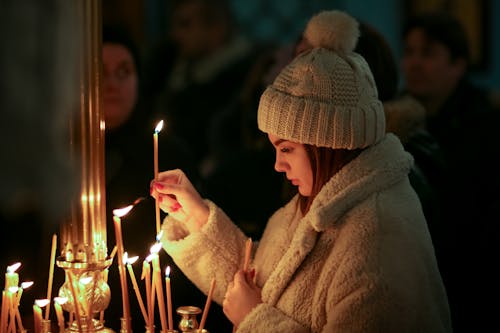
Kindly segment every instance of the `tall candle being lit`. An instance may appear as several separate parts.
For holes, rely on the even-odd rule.
[[[134,205],[130,205],[124,208],[113,210],[113,219],[115,228],[115,232],[117,251],[119,271],[121,287],[122,295],[122,301],[123,317],[126,323],[128,332],[131,332],[130,310],[128,294],[128,288],[127,284],[125,266],[123,261],[123,257],[124,253],[122,236],[121,225],[121,218],[130,212]]]
[[[173,325],[172,306],[171,291],[170,274],[170,270],[171,272],[170,266],[167,266],[167,267],[165,271],[165,280],[166,290],[167,302],[168,322],[168,329],[170,330],[174,330]]]
[[[158,158],[158,134],[162,129],[164,123],[162,119],[157,125],[155,128],[153,136],[154,142],[154,179],[157,180],[158,178],[159,171]],[[157,199],[155,204],[156,220],[156,233],[160,232],[161,225],[160,220],[160,209],[159,204]]]

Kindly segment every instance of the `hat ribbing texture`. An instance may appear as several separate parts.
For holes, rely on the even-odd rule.
[[[352,52],[339,52],[319,47],[298,56],[282,70],[271,85],[267,87],[260,99],[258,110],[258,125],[260,130],[290,141],[335,149],[349,149],[364,148],[374,144],[381,140],[385,133],[385,120],[382,103],[378,99],[374,79],[367,63],[359,54]]]

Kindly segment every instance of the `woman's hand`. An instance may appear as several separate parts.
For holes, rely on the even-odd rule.
[[[233,280],[228,287],[222,304],[223,306],[223,311],[229,320],[236,326],[238,326],[253,308],[262,302],[261,295],[261,289],[254,283],[253,279],[255,274],[255,270],[247,271],[239,270],[235,275]]]
[[[209,208],[186,176],[183,171],[179,169],[160,172],[157,180],[152,181],[151,186],[151,196],[158,200],[161,209],[176,219],[180,221],[184,222],[189,232],[197,232],[207,222],[209,213]]]

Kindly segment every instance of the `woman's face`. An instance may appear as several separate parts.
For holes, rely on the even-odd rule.
[[[311,195],[313,186],[313,172],[312,172],[310,160],[303,144],[298,143],[282,139],[271,134],[268,134],[268,138],[273,145],[276,151],[275,171],[285,173],[287,178],[294,186],[298,186],[298,192],[302,195],[307,197]]]
[[[137,71],[134,61],[131,54],[127,48],[120,44],[108,43],[103,43],[103,108],[106,128],[111,129],[121,126],[128,119],[134,108],[137,101],[137,86],[138,82]]]

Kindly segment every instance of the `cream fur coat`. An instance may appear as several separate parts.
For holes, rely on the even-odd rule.
[[[451,325],[447,298],[437,266],[433,248],[421,207],[407,177],[412,161],[411,156],[403,150],[399,140],[390,133],[380,143],[366,150],[357,158],[347,165],[326,184],[316,198],[308,214],[302,218],[297,209],[297,196],[271,216],[260,243],[254,243],[255,256],[252,265],[256,270],[256,282],[262,289],[263,303],[254,308],[238,327],[238,333],[320,332],[451,332]],[[162,240],[165,249],[189,278],[207,294],[211,279],[215,276],[217,283],[214,300],[221,303],[227,287],[237,269],[241,268],[246,237],[213,202],[208,201],[210,208],[209,222],[198,232],[188,235],[180,222],[167,218],[162,226],[165,234]]]

